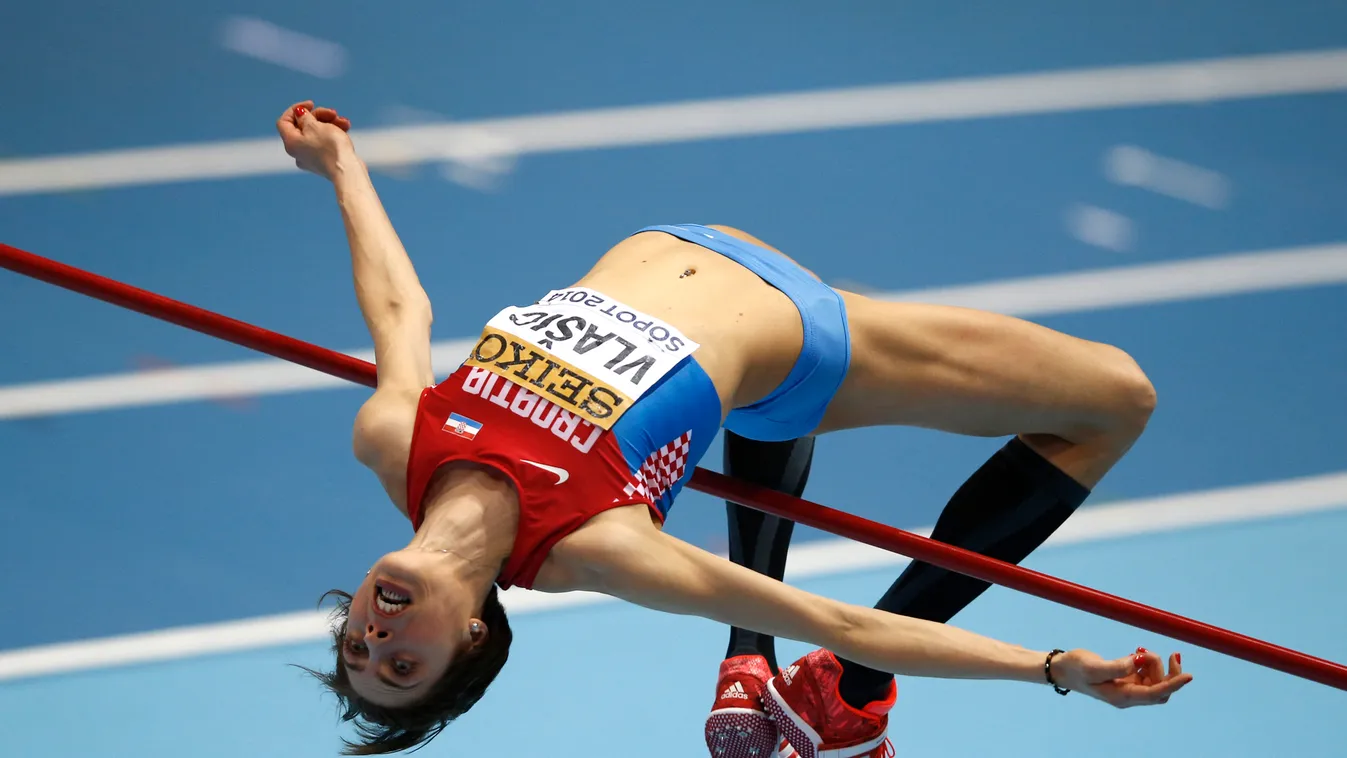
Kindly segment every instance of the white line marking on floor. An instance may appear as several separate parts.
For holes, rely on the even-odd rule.
[[[1067,230],[1072,237],[1086,244],[1116,252],[1123,252],[1133,248],[1137,235],[1135,223],[1129,218],[1115,211],[1084,203],[1077,203],[1068,208],[1065,215]]]
[[[1106,504],[1080,510],[1047,544],[1053,546],[1086,543],[1169,531],[1308,514],[1347,507],[1347,471],[1324,475]],[[0,681],[162,661],[323,641],[330,629],[326,613],[309,611],[26,648],[0,653]],[[786,577],[791,582],[901,566],[907,558],[847,540],[837,539],[804,544],[791,549]],[[613,599],[594,593],[545,594],[514,588],[502,594],[502,601],[513,616],[608,602]]]
[[[1231,254],[1196,259],[1082,271],[943,288],[871,294],[879,299],[957,305],[1030,318],[1068,313],[1304,287],[1347,283],[1347,243]],[[247,397],[345,387],[349,384],[313,370],[270,359],[256,360],[45,381],[0,387],[0,419],[36,417],[224,398]],[[433,343],[432,358],[436,376],[445,376],[459,365],[472,347],[469,339]],[[349,353],[372,361],[372,350],[366,349]]]
[[[1165,156],[1158,155],[1136,145],[1115,145],[1104,154],[1104,172],[1109,181],[1119,185],[1139,188],[1215,210],[1226,209],[1233,189],[1229,178],[1219,172]]]
[[[418,163],[507,162],[520,155],[929,122],[1184,104],[1347,90],[1347,49],[1326,50],[883,85],[645,105],[429,125],[357,130],[352,134],[367,165],[384,169]],[[0,196],[281,174],[296,170],[274,137],[60,155],[0,161]]]
[[[340,44],[281,27],[262,19],[250,17],[234,16],[226,19],[222,25],[220,41],[223,48],[237,54],[321,78],[330,79],[338,78],[345,72],[347,64],[347,51]]]

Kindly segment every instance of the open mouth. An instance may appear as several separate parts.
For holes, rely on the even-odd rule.
[[[389,616],[396,615],[406,609],[412,602],[410,594],[405,589],[381,582],[375,584],[375,607],[381,614]]]

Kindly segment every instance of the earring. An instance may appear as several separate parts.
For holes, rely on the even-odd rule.
[[[480,634],[482,630],[482,626],[480,622],[473,621],[470,625],[470,629],[471,633],[476,634]]]

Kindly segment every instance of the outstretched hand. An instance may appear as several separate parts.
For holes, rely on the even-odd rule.
[[[1170,697],[1193,679],[1192,675],[1183,673],[1179,653],[1170,654],[1168,674],[1161,656],[1139,647],[1134,655],[1108,661],[1089,651],[1075,650],[1061,654],[1054,658],[1051,668],[1054,680],[1061,687],[1085,694],[1120,708],[1167,703]]]
[[[304,101],[291,106],[278,118],[277,127],[286,151],[294,160],[299,168],[331,179],[339,160],[345,155],[353,154],[354,148],[347,133],[352,125],[348,119],[339,116],[335,110],[330,108],[314,108],[314,101]]]

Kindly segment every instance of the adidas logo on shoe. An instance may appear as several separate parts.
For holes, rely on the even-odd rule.
[[[746,700],[750,699],[748,695],[745,691],[741,683],[736,681],[722,692],[720,696],[723,699],[741,699]]]
[[[793,678],[799,671],[799,666],[793,664],[785,669],[781,670],[780,674],[786,685],[791,685]]]

